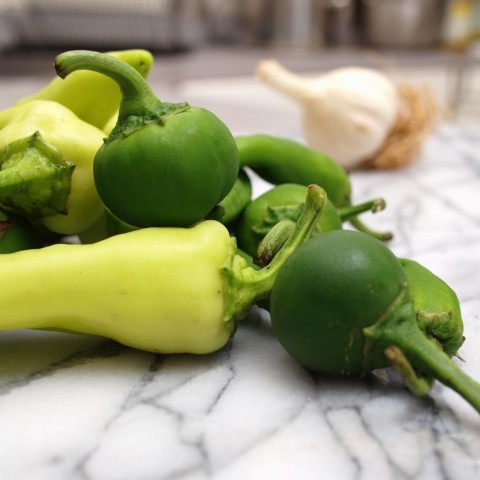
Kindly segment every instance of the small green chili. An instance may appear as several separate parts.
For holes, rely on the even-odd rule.
[[[330,157],[312,148],[292,139],[264,134],[255,134],[235,137],[239,153],[241,167],[249,167],[263,179],[273,184],[293,183],[302,185],[317,184],[324,188],[330,201],[337,207],[347,207],[351,205],[351,183],[345,170]],[[383,233],[374,231],[365,226],[356,216],[352,216],[348,219],[357,230],[364,231],[382,240],[388,240],[392,238],[392,234],[388,232]]]

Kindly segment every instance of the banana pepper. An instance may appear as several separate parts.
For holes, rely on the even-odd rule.
[[[267,268],[256,270],[250,267],[244,259],[236,253],[235,240],[221,223],[214,220],[207,220],[188,228],[172,227],[146,228],[114,236],[94,244],[56,244],[36,250],[21,251],[11,255],[0,256],[0,300],[2,307],[0,330],[24,328],[52,329],[107,337],[128,346],[152,352],[205,354],[222,348],[235,332],[237,323],[247,312],[257,299],[268,296],[278,271],[292,252],[310,236],[325,203],[325,191],[319,187],[311,186],[308,192],[304,210],[291,236]]]
[[[34,100],[46,100],[55,101],[65,106],[74,112],[81,119],[109,133],[111,123],[115,122],[122,97],[120,89],[115,81],[101,74],[90,71],[77,71],[64,80],[57,77],[53,78],[50,83],[36,93],[20,100],[16,105],[21,105]],[[153,65],[154,59],[149,51],[141,49],[125,50],[108,52],[108,54],[125,62],[132,66],[143,78],[147,77]]]
[[[101,130],[88,123],[81,120],[69,109],[56,102],[43,100],[33,100],[27,103],[4,110],[0,112],[0,204],[2,208],[21,214],[52,232],[63,235],[76,234],[91,226],[102,214],[104,207],[95,189],[92,164],[95,154],[102,144],[104,135]]]

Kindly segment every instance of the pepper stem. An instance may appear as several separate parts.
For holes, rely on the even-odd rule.
[[[227,278],[227,283],[228,306],[225,318],[226,321],[243,317],[251,306],[257,301],[268,297],[280,268],[295,250],[303,243],[310,238],[326,203],[327,197],[324,189],[316,185],[309,185],[305,203],[302,211],[291,234],[269,264],[260,270],[245,266],[245,262],[237,254],[231,267],[226,267],[224,272]]]
[[[360,204],[354,205],[350,205],[342,207],[337,208],[337,212],[339,215],[342,221],[346,221],[362,213],[369,211],[373,213],[376,213],[385,209],[386,203],[383,198],[376,198],[374,199]]]
[[[393,239],[393,234],[390,232],[379,232],[372,229],[363,223],[358,217],[354,216],[354,217],[348,219],[352,226],[356,228],[359,231],[370,235],[373,237],[378,239],[382,241],[387,241]]]
[[[386,207],[386,201],[382,198],[377,198],[357,205],[350,205],[343,207],[337,209],[342,222],[348,221],[358,230],[368,234],[380,240],[385,241],[391,240],[394,235],[390,232],[377,232],[366,226],[358,217],[358,215],[367,211],[371,211],[372,213],[376,213],[382,210]]]
[[[119,85],[122,95],[117,124],[110,134],[108,142],[122,134],[128,134],[148,123],[163,122],[171,115],[190,108],[186,103],[171,104],[165,103],[158,99],[146,81],[138,71],[126,62],[111,55],[87,50],[71,50],[58,55],[55,60],[55,69],[59,77],[65,78],[71,73],[78,70],[90,70],[108,76]]]
[[[383,317],[373,325],[364,329],[364,334],[367,339],[367,357],[369,349],[375,348],[379,344],[390,350],[387,354],[392,353],[391,346],[395,346],[409,363],[422,372],[422,376],[434,378],[458,393],[480,413],[480,385],[471,378],[461,369],[433,342],[428,339],[419,328],[417,324],[413,305],[408,294],[408,288],[406,284],[397,298]]]
[[[292,220],[284,219],[273,226],[259,244],[252,261],[257,265],[263,267],[267,266],[272,260],[290,236],[295,228],[295,224]]]
[[[57,149],[43,138],[37,130],[33,135],[14,141],[0,149],[0,204],[21,214],[33,218],[44,217],[61,213],[66,214],[66,206],[71,187],[71,178],[75,165],[65,159]]]

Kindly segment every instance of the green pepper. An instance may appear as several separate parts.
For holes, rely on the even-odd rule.
[[[68,80],[63,81],[57,77],[37,93],[20,100],[16,105],[20,105],[33,100],[46,100],[55,101],[65,106],[74,112],[78,117],[87,122],[106,132],[112,119],[116,119],[121,99],[121,92],[115,81],[103,75],[94,72],[82,71],[69,76]],[[142,49],[130,49],[132,50],[114,51],[106,53],[129,64],[146,79],[153,65],[154,58],[150,52]]]
[[[337,207],[349,207],[351,203],[351,183],[345,170],[329,156],[299,142],[292,139],[264,134],[255,134],[234,137],[238,148],[241,168],[249,167],[263,179],[275,185],[287,183],[300,184],[306,186],[312,183],[322,186],[325,190],[330,201]],[[354,215],[347,220],[356,228],[382,240],[389,240],[393,235],[389,232],[375,232],[365,225]]]
[[[47,228],[51,232],[66,235],[75,234],[91,226],[102,213],[104,207],[95,189],[92,166],[94,157],[104,140],[102,131],[78,118],[72,111],[56,102],[43,100],[33,100],[24,104],[4,110],[0,112],[0,203],[2,207],[19,213]]]
[[[264,134],[251,134],[253,135],[236,136],[235,138],[239,152],[240,167],[249,167],[263,179],[273,184],[292,183],[306,185],[313,183],[320,185],[324,188],[330,201],[336,206],[343,206],[349,204],[351,192],[351,185],[347,174],[343,168],[334,161],[331,157],[292,139]]]
[[[400,257],[400,262],[406,274],[416,314],[418,325],[428,338],[434,339],[447,355],[453,356],[464,342],[463,329],[463,323],[459,300],[453,289],[444,281],[418,262]]]
[[[284,183],[273,187],[249,203],[244,209],[236,226],[235,231],[239,247],[249,254],[254,256],[260,242],[271,229],[275,225],[284,220],[296,221],[304,200],[307,187],[299,184]],[[342,222],[351,217],[365,211],[378,211],[384,207],[384,202],[381,198],[355,206],[351,206],[338,209],[328,200],[314,232],[319,233],[342,228]]]
[[[28,249],[41,248],[43,245],[43,239],[41,233],[35,226],[25,219],[18,215],[10,214],[0,211],[0,254],[6,254]]]
[[[309,369],[326,374],[341,375],[363,375],[373,370],[393,365],[405,380],[407,386],[416,394],[427,394],[433,379],[437,379],[463,396],[480,413],[480,385],[463,372],[439,346],[440,337],[432,341],[418,325],[414,303],[405,270],[392,252],[380,241],[362,232],[339,230],[315,236],[296,250],[283,266],[276,279],[270,298],[270,310],[273,329],[284,347],[292,356]],[[433,288],[434,295],[443,296],[445,290]]]
[[[57,244],[37,250],[19,252],[14,255],[0,256],[0,302],[2,306],[0,330],[23,328],[52,329],[98,335],[110,338],[128,346],[153,352],[170,353],[208,353],[222,348],[235,331],[237,323],[257,299],[268,296],[278,271],[293,251],[309,237],[323,207],[325,195],[321,188],[312,186],[309,190],[304,211],[296,225],[296,230],[268,268],[260,270],[251,269],[242,257],[236,254],[235,242],[224,225],[214,220],[207,220],[189,228],[146,228],[114,236],[95,244]]]
[[[238,174],[237,178],[231,190],[224,198],[210,213],[208,218],[217,220],[226,225],[230,225],[236,221],[250,202],[252,197],[252,186],[250,178],[244,169],[241,169]],[[303,201],[305,196],[304,194]]]
[[[109,210],[122,221],[137,227],[158,226],[189,226],[205,218],[208,214],[232,189],[238,174],[238,153],[235,141],[226,125],[217,117],[207,110],[182,103],[173,104],[160,101],[143,78],[128,64],[108,55],[87,51],[71,51],[59,55],[56,60],[56,68],[59,76],[66,77],[74,71],[84,69],[96,71],[112,78],[118,83],[122,92],[122,99],[117,124],[96,155],[94,163],[94,178],[98,193]]]

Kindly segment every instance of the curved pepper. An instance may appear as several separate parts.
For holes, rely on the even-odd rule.
[[[242,318],[257,299],[268,296],[278,271],[292,252],[310,236],[325,201],[324,191],[315,185],[309,189],[305,208],[290,239],[266,269],[256,270],[249,267],[244,259],[236,254],[235,240],[231,237],[226,227],[214,220],[207,220],[189,228],[146,228],[115,236],[100,242],[88,245],[74,244],[56,244],[42,249],[19,252],[14,255],[0,256],[0,302],[2,306],[0,330],[23,328],[52,329],[105,336],[132,347],[153,352],[170,353],[187,352],[201,354],[212,352],[223,347],[235,331],[238,320]]]
[[[350,207],[352,191],[350,180],[346,171],[331,157],[293,139],[264,134],[255,134],[235,137],[239,153],[240,168],[249,167],[263,179],[273,184],[293,183],[307,186],[312,183],[322,186],[325,190],[329,199],[337,208]],[[389,232],[378,232],[374,231],[364,224],[357,216],[353,215],[347,219],[355,228],[382,240],[390,240],[393,235]]]
[[[215,208],[209,214],[208,219],[218,220],[225,225],[231,225],[237,220],[243,211],[251,201],[253,189],[250,178],[245,170],[241,169],[238,174],[237,178],[231,190]]]
[[[207,110],[182,103],[173,104],[160,101],[143,78],[126,63],[108,55],[89,51],[70,51],[57,56],[55,65],[58,75],[65,78],[76,70],[92,70],[109,76],[118,83],[122,92],[122,99],[117,124],[96,155],[94,163],[94,175],[97,191],[108,209],[122,221],[138,227],[159,226],[186,227],[204,219],[209,213],[231,190],[236,180],[239,168],[237,146],[230,131],[220,119]]]
[[[107,132],[110,122],[116,117],[120,104],[122,96],[119,88],[115,81],[99,73],[88,71],[79,71],[72,75],[64,81],[57,77],[41,90],[35,94],[20,100],[16,105],[21,105],[32,100],[46,100],[55,101],[65,106],[74,112],[81,119]],[[129,50],[107,52],[107,54],[128,63],[143,77],[147,77],[153,65],[154,59],[149,51],[141,49],[133,49]]]
[[[92,164],[95,155],[102,143],[104,135],[102,131],[78,118],[72,111],[56,102],[43,100],[35,100],[24,104],[4,110],[0,112],[0,204],[5,208],[19,212],[33,221],[41,224],[52,232],[64,235],[75,234],[87,228],[96,221],[103,211],[104,207],[95,189]]]

